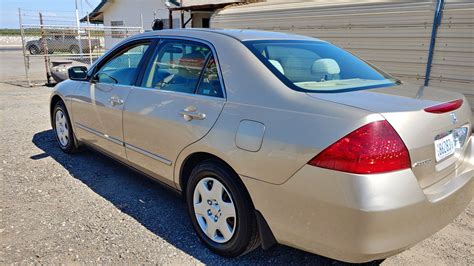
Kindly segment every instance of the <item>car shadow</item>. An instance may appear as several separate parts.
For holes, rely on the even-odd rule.
[[[34,134],[32,142],[44,152],[30,157],[34,160],[40,160],[50,156],[68,170],[71,175],[86,185],[96,193],[133,218],[149,230],[178,248],[202,262],[208,264],[289,264],[347,265],[341,262],[288,247],[278,245],[271,249],[266,251],[259,249],[238,258],[232,259],[223,258],[209,251],[199,240],[193,229],[187,213],[185,202],[181,200],[180,196],[154,181],[103,155],[90,149],[85,148],[73,155],[69,155],[62,152],[57,145],[53,130],[47,130]]]

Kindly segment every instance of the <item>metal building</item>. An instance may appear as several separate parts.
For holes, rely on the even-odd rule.
[[[435,0],[431,1],[385,0],[372,0],[350,1],[339,0],[327,1],[320,0],[304,1],[285,1],[271,0],[266,2],[227,7],[214,14],[211,20],[211,27],[222,28],[257,29],[293,33],[311,36],[331,42],[365,59],[407,82],[422,85],[426,83],[430,86],[444,88],[465,94],[474,110],[474,0]]]

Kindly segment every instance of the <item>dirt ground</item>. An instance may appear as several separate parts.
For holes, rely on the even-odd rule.
[[[49,263],[154,264],[309,264],[332,265],[341,264],[326,258],[283,246],[279,246],[267,251],[258,250],[237,259],[224,259],[208,251],[199,241],[193,230],[186,213],[185,204],[176,195],[157,184],[102,155],[86,149],[76,155],[68,155],[61,152],[57,146],[49,123],[48,102],[51,88],[43,87],[26,88],[0,82],[0,264],[21,263]],[[474,265],[474,202],[455,221],[439,232],[408,250],[384,261],[384,265],[406,264],[441,265]],[[0,50],[0,71],[11,70],[14,63],[9,67],[8,59],[23,60]],[[21,76],[23,70],[20,63],[18,76],[9,73],[9,81]],[[3,73],[1,82],[7,82]]]

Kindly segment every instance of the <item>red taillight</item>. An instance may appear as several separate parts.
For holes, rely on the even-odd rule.
[[[456,100],[448,102],[434,106],[430,107],[424,109],[426,112],[439,114],[449,112],[457,109],[461,107],[463,103],[463,100],[461,99],[457,99],[459,100]]]
[[[381,173],[411,168],[411,163],[408,150],[404,143],[398,134],[386,120],[370,123],[354,131],[341,139],[324,150],[307,163],[319,167],[346,172],[360,174],[368,174]]]

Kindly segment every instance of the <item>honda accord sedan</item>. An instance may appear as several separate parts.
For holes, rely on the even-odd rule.
[[[309,37],[261,31],[188,29],[150,32],[128,38],[110,50],[88,69],[81,66],[69,69],[69,79],[55,87],[50,102],[51,122],[60,148],[67,153],[75,152],[81,145],[90,146],[181,193],[187,204],[191,221],[198,236],[207,247],[222,256],[233,257],[247,253],[260,246],[266,250],[277,243],[348,262],[365,262],[382,259],[405,250],[443,228],[464,210],[473,197],[474,155],[471,108],[463,95],[437,89],[408,85],[330,43]]]

